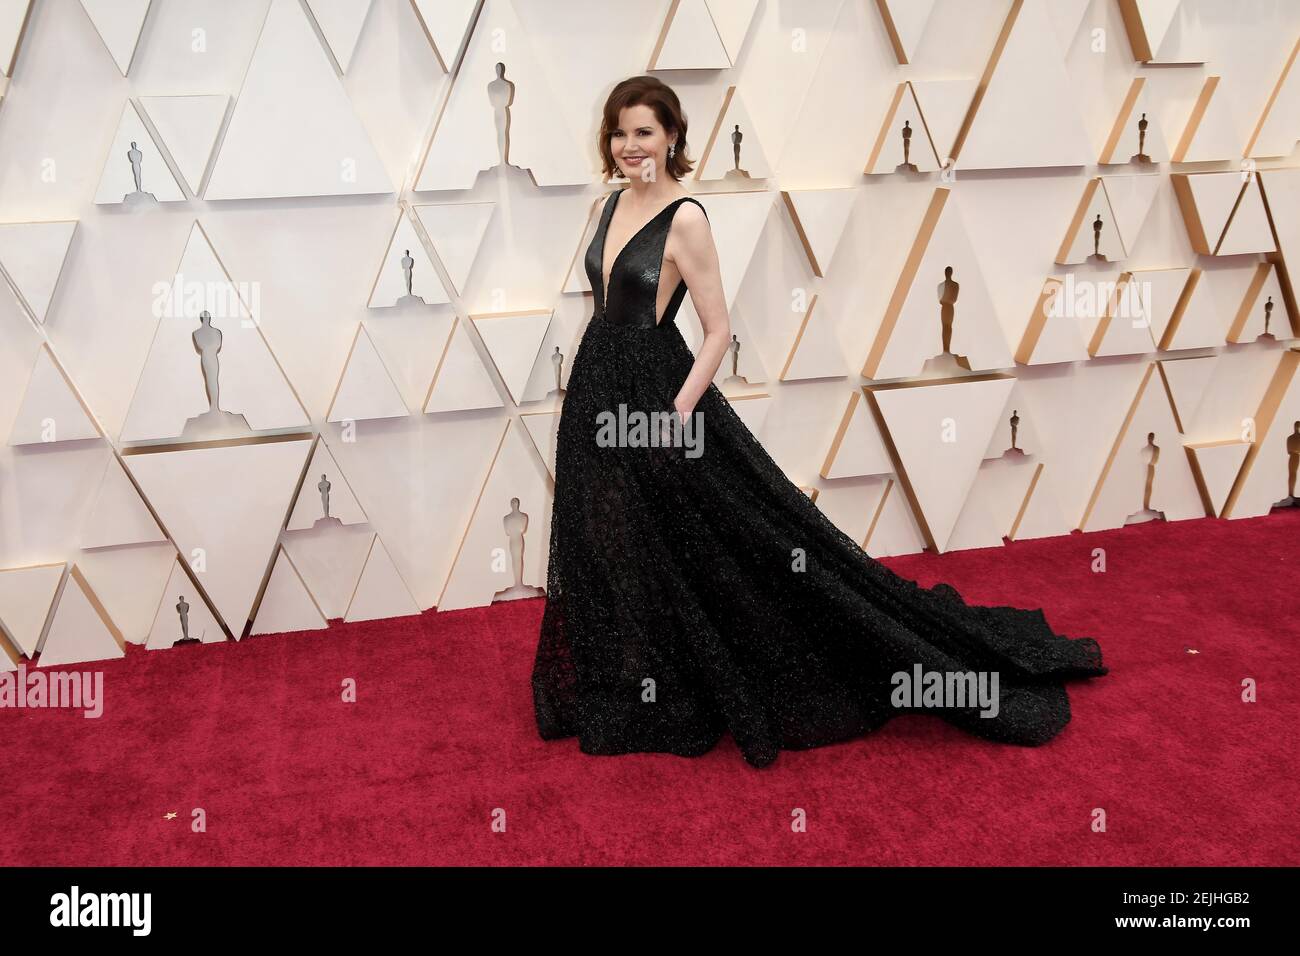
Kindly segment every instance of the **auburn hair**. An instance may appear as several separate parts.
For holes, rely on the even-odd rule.
[[[639,75],[622,80],[613,88],[604,105],[598,139],[598,149],[605,178],[621,175],[613,157],[610,142],[613,132],[619,128],[619,117],[622,110],[628,107],[639,105],[649,106],[670,138],[676,133],[674,155],[666,159],[667,172],[677,181],[690,172],[695,162],[687,158],[687,120],[677,95],[673,89],[656,77],[649,75]]]

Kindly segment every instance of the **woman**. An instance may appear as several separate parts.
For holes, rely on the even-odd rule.
[[[687,124],[674,91],[652,76],[638,76],[617,84],[605,105],[598,146],[607,175],[623,174],[631,184],[607,197],[584,262],[596,306],[573,361],[558,432],[547,597],[532,681],[537,722],[543,740],[576,735],[585,754],[657,752],[699,756],[729,731],[749,764],[762,767],[775,760],[780,749],[801,749],[848,739],[879,727],[897,713],[930,711],[915,677],[934,687],[933,674],[954,692],[935,713],[980,737],[1027,745],[1043,744],[1060,732],[1071,717],[1063,679],[1106,674],[1096,640],[1055,635],[1040,610],[970,606],[946,583],[928,590],[896,575],[866,554],[788,480],[711,382],[731,341],[727,310],[706,212],[679,184],[692,165],[686,154]],[[688,288],[705,333],[693,356],[673,320]]]

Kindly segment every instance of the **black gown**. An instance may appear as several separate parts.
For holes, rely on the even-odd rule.
[[[882,566],[847,536],[785,475],[712,383],[698,402],[703,441],[664,446],[630,428],[620,446],[601,438],[601,413],[668,412],[695,359],[673,319],[688,288],[680,281],[659,324],[654,313],[665,244],[676,209],[692,197],[676,199],[635,234],[613,263],[608,294],[603,288],[604,237],[621,191],[608,200],[584,259],[596,306],[572,362],[558,431],[546,601],[532,677],[536,722],[543,740],[577,736],[582,753],[606,755],[645,751],[700,756],[729,731],[747,762],[760,767],[773,763],[781,749],[805,749],[871,732],[899,713],[930,713],[983,738],[1025,745],[1043,745],[1071,720],[1064,679],[1107,674],[1095,639],[1058,636],[1040,610],[968,605],[949,584],[923,588]],[[997,672],[997,716],[981,716],[979,706],[937,709],[896,698],[894,674],[923,672]]]

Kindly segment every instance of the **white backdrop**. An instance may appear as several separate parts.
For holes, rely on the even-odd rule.
[[[1137,63],[1119,0],[806,0],[422,2],[395,0],[161,0],[112,4],[34,0],[0,104],[0,267],[18,295],[0,294],[0,561],[0,608],[12,664],[44,642],[48,660],[112,657],[125,642],[174,643],[176,590],[235,635],[357,619],[484,604],[513,583],[502,519],[515,495],[529,514],[524,583],[544,586],[553,345],[570,355],[592,304],[579,264],[600,183],[593,139],[610,86],[660,61],[681,68],[655,71],[681,95],[697,161],[720,123],[719,145],[690,186],[707,206],[721,250],[746,381],[717,379],[746,409],[753,428],[786,472],[873,555],[966,547],[1122,524],[1143,507],[1145,432],[1160,428],[1153,509],[1174,520],[1222,512],[1237,481],[1232,518],[1263,513],[1286,493],[1283,419],[1300,419],[1286,244],[1297,254],[1297,212],[1297,163],[1300,6],[1268,0],[1206,0],[1137,4],[1154,33],[1160,8],[1171,17],[1156,65]],[[127,422],[167,411],[186,420],[206,407],[196,358],[179,374],[155,301],[184,258],[219,262],[258,322],[225,330],[223,388],[263,441],[239,421],[135,440]],[[1062,335],[1079,350],[1070,362],[1022,351],[1045,280],[1116,281],[1132,270],[1202,270],[1175,348],[1082,315]],[[1173,176],[1239,170],[1253,133],[1267,119],[1251,150],[1272,213],[1233,256],[1196,252]],[[970,373],[930,358],[927,335],[889,305],[910,264],[923,260],[915,288],[935,289],[934,261],[963,261],[954,350],[1017,356],[956,387],[910,384]],[[1150,181],[1109,183],[1117,221],[1132,220],[1121,260],[1057,264],[1090,179],[1140,175]],[[1188,138],[1187,163],[1097,164],[1135,79],[1171,153]],[[895,94],[910,80],[942,160],[955,153],[954,174],[894,172]],[[180,200],[134,207],[110,200],[132,184],[117,132],[136,105],[148,120],[148,168],[159,200],[174,176]],[[500,167],[486,87],[499,60],[514,83],[510,168]],[[391,291],[412,236],[422,302],[370,308]],[[914,372],[862,376],[874,348],[922,350]],[[768,178],[726,178],[732,124],[746,128],[741,165]],[[316,522],[320,469],[330,472],[333,521]],[[15,443],[48,418],[68,426],[61,438]],[[57,231],[2,225],[76,221],[65,259]],[[105,437],[77,436],[75,394]],[[1254,323],[1273,294],[1272,339],[1258,339]],[[1004,456],[1013,408],[1025,457]],[[47,310],[34,305],[42,277],[58,277]],[[690,342],[699,335],[689,301],[678,319]],[[241,354],[260,370],[240,393]],[[815,236],[820,272],[806,253],[800,230]],[[1261,196],[1251,179],[1238,228]],[[424,413],[437,374],[442,410]],[[864,174],[883,127],[884,158]],[[971,93],[988,70],[987,93],[972,109]],[[820,377],[780,379],[788,363]],[[944,194],[933,239],[925,216]],[[26,2],[0,0],[9,22]],[[1245,301],[1246,328],[1228,341]],[[890,43],[892,17],[907,64]]]

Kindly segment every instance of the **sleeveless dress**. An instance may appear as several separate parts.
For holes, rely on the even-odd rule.
[[[1064,679],[1107,674],[1096,640],[1055,635],[1041,610],[969,605],[944,582],[927,589],[888,570],[847,536],[785,475],[712,383],[696,405],[698,443],[656,441],[629,426],[610,442],[610,419],[668,412],[695,359],[674,319],[688,286],[682,280],[657,324],[656,301],[666,239],[677,208],[692,197],[675,199],[631,238],[612,266],[608,291],[603,288],[604,239],[621,191],[608,199],[584,260],[596,307],[573,358],[558,429],[546,601],[531,681],[537,726],[544,741],[577,735],[581,752],[597,756],[652,751],[692,757],[709,751],[728,731],[751,766],[767,766],[785,749],[803,749],[845,740],[878,728],[898,713],[930,713],[985,739],[1024,745],[1043,745],[1071,720]],[[931,673],[985,675],[984,700],[934,709],[917,694],[902,698],[900,674],[924,678]]]

